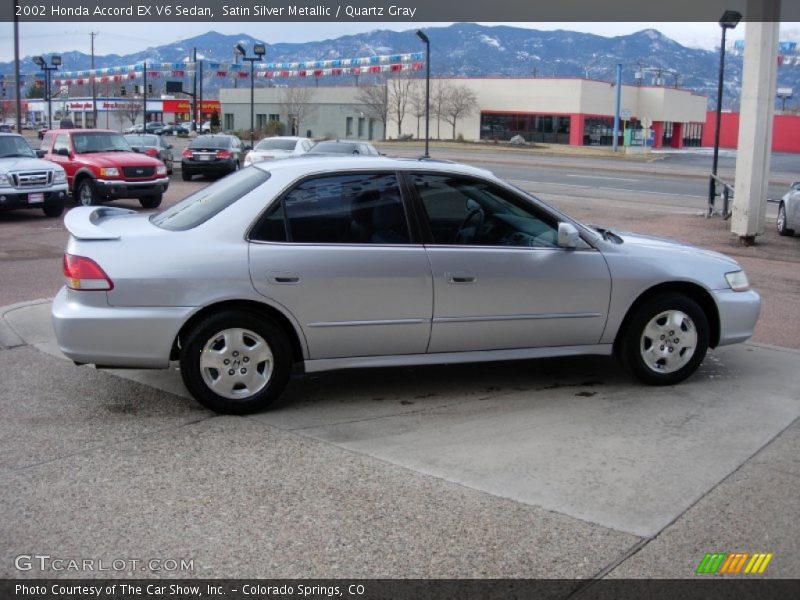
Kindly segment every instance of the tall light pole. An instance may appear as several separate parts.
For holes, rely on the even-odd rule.
[[[48,129],[52,129],[52,106],[51,102],[52,98],[50,79],[50,72],[53,71],[58,70],[62,63],[60,55],[51,55],[49,66],[42,56],[37,56],[33,57],[33,61],[45,72],[45,97],[47,101],[48,109]]]
[[[240,44],[235,45],[236,50],[241,56],[243,60],[250,62],[251,66],[250,71],[250,86],[251,90],[250,97],[250,143],[251,147],[255,147],[254,136],[254,62],[262,60],[265,53],[265,44],[261,43],[254,44],[254,57],[247,57],[244,47]]]
[[[418,30],[416,34],[426,45],[426,85],[425,108],[425,145],[424,158],[429,158],[429,111],[430,103],[429,99],[430,93],[430,41],[427,35],[422,30]]]
[[[723,14],[719,22],[722,31],[721,36],[721,42],[717,98],[714,146],[712,165],[712,173],[709,183],[709,195],[708,199],[709,207],[709,216],[713,210],[716,194],[716,179],[718,164],[718,160],[720,137],[721,115],[723,90],[726,37],[726,31],[729,29],[734,29],[742,19],[742,14],[736,11],[726,10]]]

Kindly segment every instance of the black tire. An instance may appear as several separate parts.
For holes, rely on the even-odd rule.
[[[192,175],[191,173],[186,171],[187,170],[182,170],[182,180],[185,181],[189,181],[192,179]]]
[[[791,236],[794,234],[794,230],[787,227],[786,210],[784,202],[781,202],[779,206],[777,220],[776,219],[777,230],[780,236]]]
[[[161,205],[162,199],[162,194],[153,195],[142,197],[139,201],[142,207],[146,209],[152,209],[156,208]]]
[[[646,301],[633,313],[624,331],[620,332],[619,356],[624,366],[639,380],[650,385],[672,385],[684,380],[696,371],[706,354],[709,342],[709,327],[707,315],[696,302],[683,294],[668,292],[654,297]],[[657,334],[651,337],[645,332],[651,321]],[[672,315],[679,324],[670,323],[665,315]]]
[[[42,209],[46,217],[53,218],[59,217],[63,214],[64,210],[64,204],[63,200],[58,200],[60,201],[44,205]]]
[[[288,382],[292,364],[292,354],[290,342],[282,328],[270,319],[242,310],[230,310],[211,315],[201,320],[192,327],[182,341],[182,350],[180,360],[181,374],[185,385],[198,402],[213,411],[226,414],[247,414],[265,409],[278,398]],[[254,347],[248,346],[257,339],[263,342],[272,359],[259,360],[264,357]],[[220,365],[223,369],[231,368],[227,372],[209,365],[209,358],[215,350],[215,339]],[[221,337],[224,332],[228,332],[231,342],[230,348],[226,346]],[[218,390],[211,389],[209,381],[221,384]],[[228,396],[217,393],[227,390]],[[248,355],[251,347],[254,355]]]
[[[79,183],[76,189],[75,198],[78,204],[82,206],[92,206],[100,204],[100,199],[97,193],[92,179],[88,177],[84,177]]]
[[[240,165],[237,159],[231,167],[229,173],[233,173],[239,170],[240,166]]]

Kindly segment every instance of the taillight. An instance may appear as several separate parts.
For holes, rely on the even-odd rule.
[[[63,271],[67,287],[74,290],[96,290],[105,291],[112,290],[114,286],[112,281],[98,264],[90,258],[68,254],[64,254],[63,265]]]
[[[193,157],[192,156],[192,151],[188,149],[184,149],[182,153],[182,157],[189,158]]]
[[[217,158],[228,158],[232,155],[231,154],[228,150],[218,150],[216,154]]]
[[[145,149],[144,154],[148,155],[149,156],[156,157],[158,156],[158,152],[159,151],[154,148],[149,148]]]

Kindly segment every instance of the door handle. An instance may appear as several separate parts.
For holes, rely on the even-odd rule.
[[[474,283],[477,281],[477,277],[473,274],[465,271],[456,271],[454,272],[445,272],[445,278],[449,283],[460,284],[465,284]]]
[[[293,273],[287,272],[272,272],[268,274],[268,282],[275,284],[295,284],[299,283],[301,279],[299,275]]]

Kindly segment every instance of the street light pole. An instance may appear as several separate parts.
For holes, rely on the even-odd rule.
[[[52,97],[50,72],[58,69],[61,64],[61,55],[51,55],[50,59],[51,63],[50,67],[42,56],[37,56],[33,57],[33,61],[45,72],[45,95],[48,107],[48,129],[52,129]]]
[[[422,30],[418,30],[416,34],[426,45],[426,80],[425,113],[425,145],[424,158],[429,158],[429,118],[430,96],[430,41],[427,35]]]
[[[738,24],[742,17],[740,12],[727,10],[723,14],[719,22],[722,31],[721,38],[720,59],[719,68],[716,111],[714,145],[712,165],[712,174],[709,181],[709,194],[708,198],[709,210],[709,216],[713,211],[716,194],[716,178],[718,167],[718,159],[720,139],[721,116],[723,91],[726,36],[727,29],[734,29]]]
[[[254,57],[247,57],[244,47],[240,44],[235,45],[236,50],[241,56],[243,60],[250,62],[250,121],[250,144],[253,148],[255,144],[254,137],[254,63],[263,59],[265,52],[265,44],[258,43],[254,45]]]

